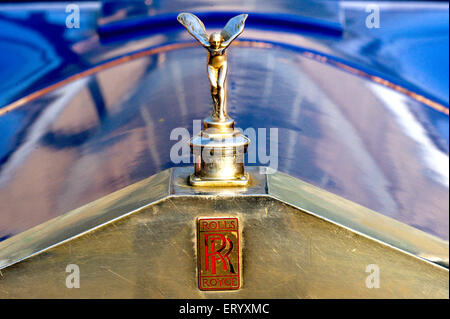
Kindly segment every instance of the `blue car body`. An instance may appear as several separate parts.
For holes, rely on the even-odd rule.
[[[169,156],[170,148],[176,141],[170,138],[170,131],[177,126],[193,130],[193,120],[202,118],[210,105],[206,77],[202,62],[205,53],[191,41],[175,18],[180,11],[193,11],[212,29],[222,27],[232,15],[243,12],[249,13],[246,30],[230,54],[230,112],[241,128],[278,128],[279,170],[442,238],[448,241],[449,75],[449,3],[374,2],[379,6],[380,27],[368,27],[367,20],[372,11],[365,2],[303,1],[260,2],[258,7],[240,1],[221,6],[212,1],[177,2],[149,1],[147,5],[137,2],[78,2],[80,16],[79,28],[68,27],[68,18],[73,12],[66,3],[46,4],[0,4],[0,241],[169,167],[189,163],[172,163]],[[269,135],[255,143],[258,147],[274,138]]]

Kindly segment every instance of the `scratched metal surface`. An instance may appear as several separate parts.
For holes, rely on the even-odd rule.
[[[206,198],[181,196],[167,199],[108,225],[2,270],[0,281],[0,298],[7,298],[409,298],[448,298],[448,270],[423,261],[324,220],[305,213],[271,198],[255,196],[237,197],[233,199],[217,197]],[[196,263],[195,219],[199,214],[200,205],[205,216],[240,216],[243,229],[243,288],[233,292],[202,292],[197,288]],[[367,275],[366,266],[370,264],[377,264],[382,272],[380,289],[367,289],[365,282]],[[81,275],[80,288],[71,290],[66,287],[66,267],[69,263],[79,265]]]
[[[21,233],[0,243],[0,270],[36,255],[54,246],[68,241],[142,210],[157,202],[167,198],[194,197],[199,199],[198,215],[208,214],[208,211],[203,211],[202,201],[219,198],[232,201],[239,197],[271,197],[307,213],[404,252],[422,260],[426,260],[448,268],[448,242],[388,217],[387,217],[293,177],[282,173],[266,174],[260,172],[261,167],[247,167],[250,183],[246,188],[237,187],[193,187],[188,184],[188,179],[192,171],[192,167],[175,167],[161,172],[55,218]],[[241,213],[245,216],[245,208]]]
[[[229,100],[230,114],[241,128],[278,128],[278,170],[286,173],[381,213],[447,240],[449,226],[448,143],[435,127],[438,122],[448,126],[448,117],[402,94],[309,58],[301,52],[284,48],[265,47],[243,42],[230,48]],[[1,165],[0,184],[0,238],[4,239],[156,173],[166,168],[178,165],[170,161],[170,148],[178,141],[169,139],[171,130],[177,127],[187,128],[192,133],[193,119],[201,120],[210,110],[210,95],[204,67],[205,53],[202,48],[174,48],[103,70],[95,75],[79,79],[3,115],[1,119],[16,120],[18,124],[32,121],[16,138],[14,150]]]

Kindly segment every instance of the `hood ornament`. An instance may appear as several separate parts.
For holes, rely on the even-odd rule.
[[[213,109],[211,115],[203,120],[203,130],[190,140],[191,149],[194,155],[195,171],[190,177],[190,185],[195,186],[246,186],[250,178],[244,169],[244,155],[251,140],[234,128],[234,120],[229,117],[227,113],[226,96],[226,80],[228,68],[227,57],[225,51],[230,45],[244,30],[244,25],[248,14],[242,14],[230,19],[222,31],[213,33],[208,37],[204,25],[199,18],[190,13],[179,13],[177,19],[187,30],[208,51],[207,64],[207,72],[211,87],[211,94],[213,102]]]

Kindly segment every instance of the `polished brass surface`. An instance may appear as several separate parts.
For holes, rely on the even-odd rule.
[[[133,212],[166,197],[168,193],[170,177],[170,171],[166,170],[149,178],[143,180],[86,205],[37,226],[0,243],[0,269],[1,269],[37,254],[53,246],[75,238]]]
[[[242,280],[241,241],[241,237],[240,230],[242,226],[238,217],[199,217],[197,220],[197,248],[199,289],[206,291],[235,290],[240,288],[242,284]]]
[[[250,140],[234,128],[234,120],[227,115],[226,100],[227,96],[226,85],[226,79],[228,71],[228,65],[225,51],[231,43],[235,39],[244,31],[244,25],[248,14],[242,14],[230,19],[221,33],[215,32],[208,36],[204,26],[200,19],[191,13],[180,13],[177,19],[188,31],[191,35],[201,43],[208,51],[207,66],[207,72],[211,87],[211,94],[213,102],[213,109],[211,115],[203,120],[204,130],[190,140],[191,149],[194,154],[195,172],[189,179],[191,185],[201,187],[243,186],[248,184],[249,178],[244,169],[244,155]]]
[[[268,192],[273,197],[292,206],[344,227],[397,249],[442,265],[448,268],[449,264],[449,249],[448,242],[371,210],[316,187],[285,174],[279,172],[267,176]]]
[[[127,298],[372,298],[449,298],[449,270],[428,260],[434,259],[448,260],[448,243],[291,177],[281,173],[261,175],[257,167],[249,169],[251,183],[246,187],[190,187],[188,183],[189,167],[168,170],[96,201],[0,243],[0,297],[7,298],[25,297],[76,298],[106,297]],[[243,226],[242,258],[244,283],[240,290],[215,292],[198,290],[197,261],[196,219],[205,216],[210,218],[227,217],[239,218]],[[65,286],[67,264],[79,265],[81,275],[80,288],[70,289]],[[380,270],[380,288],[367,288],[367,265],[377,265]]]
[[[259,174],[258,167],[248,167],[247,169],[249,178],[248,183],[244,186],[237,185],[239,186],[228,185],[212,187],[207,186],[203,187],[200,185],[197,187],[191,187],[190,183],[187,183],[187,179],[186,176],[190,176],[191,167],[178,167],[180,168],[173,169],[171,178],[170,193],[173,196],[199,196],[207,198],[219,196],[222,197],[251,196],[259,195],[263,196],[267,196],[267,182],[265,174]]]
[[[237,130],[234,130],[234,124],[228,132],[219,133],[210,131],[214,128],[208,128],[192,138],[190,142],[190,146],[194,155],[195,173],[191,175],[190,180],[191,185],[196,186],[208,186],[212,187],[229,186],[243,186],[247,185],[249,180],[244,168],[244,155],[247,150],[250,140]]]

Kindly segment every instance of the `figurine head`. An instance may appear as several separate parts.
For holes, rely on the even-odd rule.
[[[221,44],[224,40],[221,34],[222,33],[217,32],[213,32],[210,36],[209,38],[209,42],[212,48],[216,49],[220,47]]]

